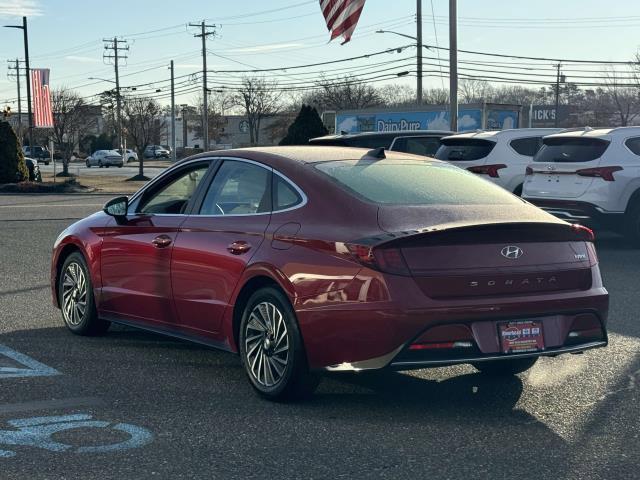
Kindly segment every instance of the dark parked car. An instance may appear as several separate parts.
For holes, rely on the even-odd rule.
[[[34,159],[26,157],[25,161],[28,171],[29,177],[29,181],[36,182],[42,182],[42,178],[38,163],[38,161]]]
[[[130,198],[118,197],[105,204],[104,212],[92,215],[68,227],[55,243],[51,269],[52,297],[70,331],[81,335],[104,334],[112,322],[143,328],[239,353],[251,385],[263,396],[276,399],[298,397],[314,391],[321,370],[416,369],[469,362],[482,372],[512,374],[529,369],[538,358],[606,346],[608,295],[602,283],[591,230],[564,222],[471,173],[441,161],[391,152],[306,146],[245,149],[202,153],[171,166]]]
[[[40,146],[35,146],[32,148],[28,146],[23,146],[23,154],[27,157],[35,159],[42,162],[46,165],[49,165],[51,157],[51,153],[46,147]]]
[[[419,155],[433,157],[441,144],[440,138],[454,134],[449,131],[398,131],[396,132],[373,132],[332,135],[311,139],[308,144],[313,145],[336,146],[346,146],[372,149],[382,147],[388,150],[414,154]]]

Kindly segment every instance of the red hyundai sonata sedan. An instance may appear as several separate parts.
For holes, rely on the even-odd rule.
[[[315,390],[320,370],[416,369],[469,362],[482,372],[513,374],[529,369],[539,357],[578,352],[607,345],[608,294],[602,283],[591,230],[559,220],[478,176],[443,162],[405,154],[338,147],[275,147],[204,153],[176,164],[131,197],[114,198],[102,211],[71,225],[56,239],[50,276],[54,302],[61,309],[65,324],[76,335],[105,334],[111,322],[143,328],[238,353],[253,387],[266,398],[281,399],[303,396]]]

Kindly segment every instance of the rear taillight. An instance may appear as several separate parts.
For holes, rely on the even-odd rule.
[[[578,224],[572,224],[571,227],[580,237],[580,239],[589,242],[594,242],[595,238],[594,231],[588,227]]]
[[[362,264],[370,268],[381,271],[386,273],[409,276],[411,274],[400,249],[398,248],[383,247],[377,248],[364,245],[352,244],[346,244],[347,247],[353,258]]]
[[[468,167],[467,170],[473,173],[478,174],[484,174],[489,176],[493,178],[499,178],[499,173],[497,172],[501,169],[507,168],[507,165],[503,164],[494,164],[492,165],[488,165],[476,166]]]
[[[608,167],[599,167],[576,170],[576,174],[580,176],[591,177],[596,177],[601,178],[606,181],[616,181],[612,173],[623,170],[623,168],[619,166],[612,166]]]

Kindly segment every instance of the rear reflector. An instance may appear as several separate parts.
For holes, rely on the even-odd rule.
[[[495,164],[491,165],[487,165],[477,166],[468,167],[467,170],[473,173],[480,174],[485,174],[493,178],[499,178],[499,174],[498,172],[500,169],[507,168],[507,165],[503,164]]]
[[[463,341],[459,341],[455,342],[429,343],[413,344],[409,346],[409,350],[417,350],[440,349],[466,348],[472,348],[473,344],[471,342]]]
[[[606,181],[615,181],[613,174],[614,172],[623,170],[623,168],[619,166],[610,166],[608,167],[599,167],[577,170],[576,174],[580,176],[591,177],[596,177],[601,178]]]

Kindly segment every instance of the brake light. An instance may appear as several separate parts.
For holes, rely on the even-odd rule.
[[[576,173],[578,175],[588,177],[596,177],[601,178],[606,181],[615,181],[613,174],[614,172],[623,170],[623,168],[619,166],[612,166],[608,167],[599,167],[584,169],[577,170]]]
[[[572,224],[571,227],[581,238],[583,240],[589,242],[595,242],[595,235],[593,230],[585,226],[578,224]]]
[[[411,274],[404,258],[399,248],[390,248],[386,247],[376,248],[370,246],[354,244],[347,244],[346,246],[353,257],[360,263],[370,268],[387,273],[409,276]]]
[[[476,166],[468,167],[467,170],[473,173],[478,174],[484,174],[490,177],[495,178],[499,178],[499,173],[497,172],[501,169],[507,168],[507,165],[503,164],[494,164],[492,165],[488,165]]]

